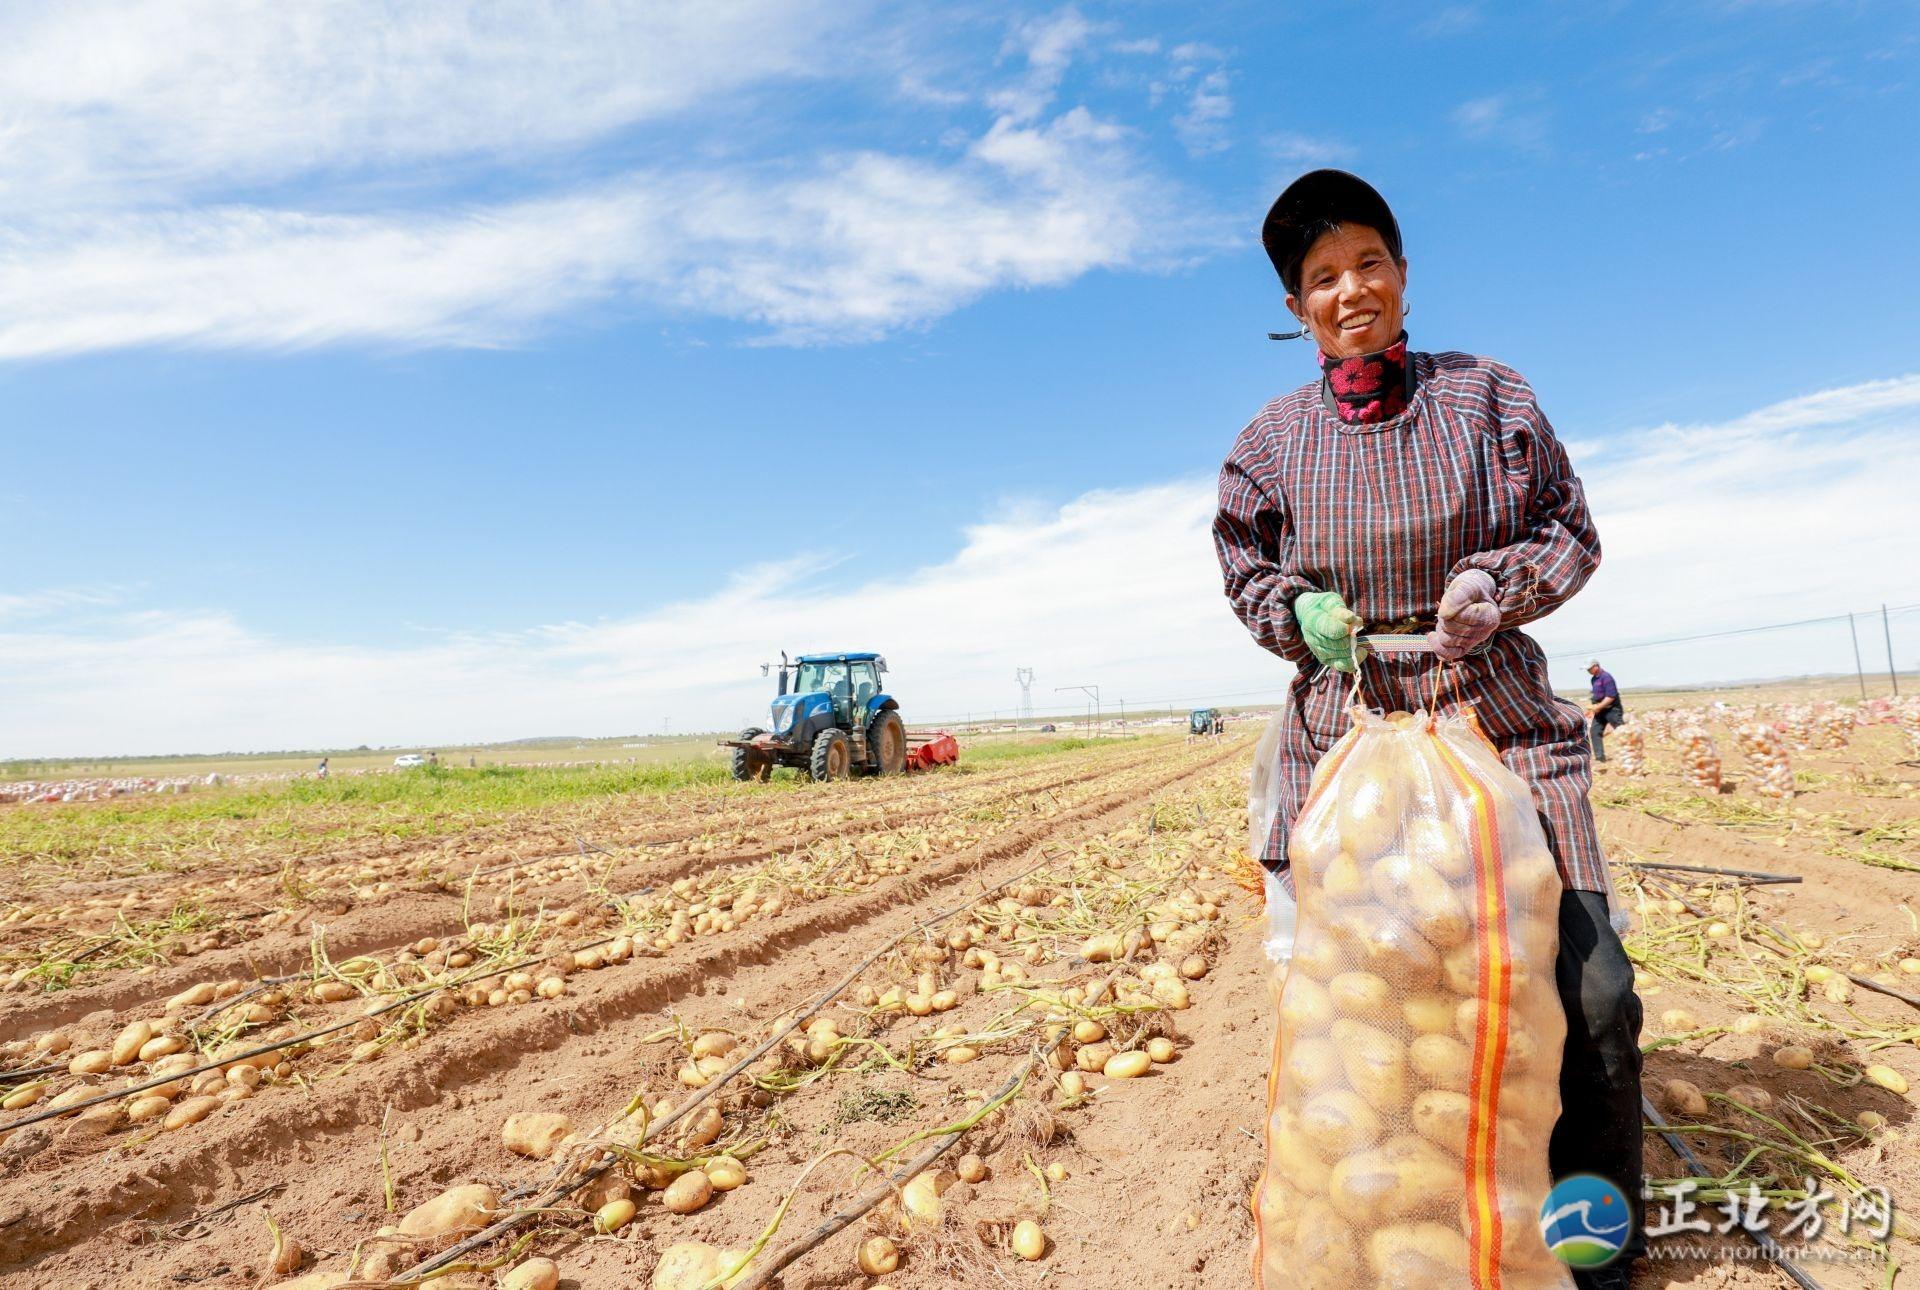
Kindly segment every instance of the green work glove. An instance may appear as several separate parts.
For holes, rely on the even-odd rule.
[[[1364,622],[1346,606],[1338,592],[1309,592],[1300,594],[1293,602],[1292,610],[1308,648],[1322,665],[1339,672],[1352,673],[1367,656],[1366,646],[1355,646],[1351,633],[1365,627]]]

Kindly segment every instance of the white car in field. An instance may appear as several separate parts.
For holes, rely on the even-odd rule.
[[[428,758],[421,754],[404,754],[395,758],[393,764],[394,768],[407,768],[424,766],[428,764]]]

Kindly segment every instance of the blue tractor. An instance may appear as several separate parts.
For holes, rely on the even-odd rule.
[[[739,781],[766,780],[776,765],[801,769],[817,781],[840,779],[856,774],[890,775],[907,769],[909,753],[906,728],[896,700],[882,691],[880,677],[888,669],[884,658],[873,652],[808,654],[790,662],[783,651],[769,729],[750,727],[722,745],[732,748],[731,775]]]

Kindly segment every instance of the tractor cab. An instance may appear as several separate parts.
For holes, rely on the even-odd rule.
[[[816,780],[839,779],[855,773],[892,774],[906,768],[910,750],[898,703],[882,689],[880,676],[888,670],[885,658],[871,651],[804,655],[790,661],[783,652],[780,664],[766,664],[762,670],[778,672],[777,693],[771,704],[771,728],[750,728],[725,744],[734,749],[733,772],[737,779],[765,779],[776,764],[805,770]]]
[[[1189,725],[1189,736],[1212,735],[1223,733],[1225,722],[1224,714],[1213,708],[1194,709],[1190,714]]]

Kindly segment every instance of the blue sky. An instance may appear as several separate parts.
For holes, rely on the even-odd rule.
[[[1891,480],[1916,454],[1916,304],[1920,19],[1904,4],[1601,3],[1543,18],[1524,5],[476,5],[406,6],[73,5],[0,17],[0,445],[0,755],[417,741],[720,726],[752,717],[768,652],[840,644],[886,650],[919,711],[942,715],[1013,702],[1010,671],[1182,701],[1285,682],[1227,615],[1204,541],[1206,487],[1232,434],[1265,400],[1310,375],[1310,352],[1261,339],[1285,315],[1254,231],[1275,191],[1302,168],[1337,163],[1368,175],[1396,206],[1406,234],[1415,345],[1492,353],[1527,374],[1590,481],[1610,561],[1590,592],[1540,631],[1567,648],[1919,599],[1913,507]],[[1674,660],[1668,674],[1841,666],[1824,641],[1807,650]]]

